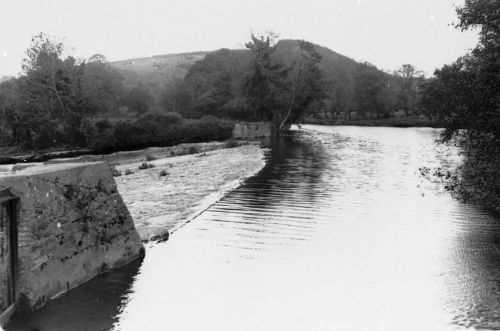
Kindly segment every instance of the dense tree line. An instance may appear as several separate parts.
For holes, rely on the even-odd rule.
[[[436,173],[445,177],[449,188],[458,193],[461,197],[475,199],[500,212],[500,2],[487,0],[466,0],[464,6],[457,9],[459,21],[456,27],[463,30],[478,28],[480,37],[479,43],[472,51],[454,62],[436,71],[434,79],[426,85],[422,98],[422,105],[428,114],[439,117],[444,121],[446,129],[443,136],[443,141],[455,141],[461,148],[465,157],[465,162],[456,173]]]
[[[89,148],[99,151],[107,151],[143,147],[151,145],[170,145],[174,143],[226,139],[231,135],[231,123],[212,119],[200,121],[186,121],[177,113],[172,114],[155,107],[156,102],[145,87],[135,87],[128,90],[124,88],[120,72],[107,63],[103,55],[95,55],[85,60],[79,60],[70,56],[63,58],[64,45],[51,36],[42,33],[32,38],[32,43],[22,63],[22,73],[19,77],[6,80],[0,83],[0,137],[2,145],[15,145],[27,150],[53,148]]]
[[[281,40],[277,42],[270,36],[252,36],[246,50],[233,50],[223,49],[209,54],[190,68],[184,80],[178,80],[176,84],[169,87],[165,92],[166,100],[181,108],[184,116],[196,118],[206,115],[211,115],[239,120],[272,121],[278,126],[285,127],[290,124],[313,119],[327,123],[340,119],[363,118],[387,118],[399,112],[401,116],[420,114],[419,101],[421,88],[425,81],[422,73],[409,63],[391,73],[384,72],[369,63],[360,63],[327,49],[305,41]],[[285,119],[286,125],[281,125],[279,118]]]
[[[243,51],[223,49],[210,53],[190,67],[184,78],[165,79],[165,86],[161,95],[142,82],[124,85],[122,72],[108,62],[103,55],[97,54],[84,61],[70,56],[63,58],[64,45],[48,35],[40,34],[35,36],[23,62],[21,75],[0,83],[0,137],[4,145],[13,144],[29,149],[85,147],[100,150],[112,150],[145,146],[149,144],[172,144],[179,140],[161,130],[169,130],[189,140],[180,130],[193,133],[193,126],[205,132],[198,139],[223,139],[228,137],[229,122],[221,119],[272,122],[278,133],[293,124],[305,122],[313,119],[327,123],[338,119],[365,118],[385,118],[400,110],[407,116],[418,112],[419,91],[424,79],[414,67],[408,64],[393,73],[384,72],[367,63],[360,63],[327,49],[303,40],[278,40],[273,36],[252,36]],[[208,134],[200,125],[218,130],[215,135]]]

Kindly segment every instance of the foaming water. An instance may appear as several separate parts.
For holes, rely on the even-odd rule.
[[[129,283],[115,294],[114,309],[82,316],[80,321],[67,318],[89,303],[88,311],[103,311],[102,303],[80,300],[82,293],[72,292],[25,319],[41,330],[84,330],[89,316],[93,318],[91,330],[450,330],[470,328],[500,329],[500,222],[473,205],[460,203],[452,198],[438,185],[423,180],[419,175],[419,167],[454,167],[460,160],[454,147],[433,144],[440,131],[433,129],[413,129],[307,126],[305,131],[295,131],[275,143],[267,165],[261,172],[174,234],[168,242],[148,249],[146,257],[139,269],[110,273],[128,276]],[[114,296],[100,286],[89,284],[90,289],[97,288],[95,296]],[[7,330],[22,330],[28,324],[15,320]]]

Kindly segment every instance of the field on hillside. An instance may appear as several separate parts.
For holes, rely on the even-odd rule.
[[[203,59],[208,52],[194,52],[190,53],[159,55],[145,58],[129,59],[121,61],[112,62],[111,65],[120,70],[125,79],[124,83],[127,88],[140,87],[145,88],[158,100],[166,84],[175,79],[182,79],[193,64],[197,61]]]

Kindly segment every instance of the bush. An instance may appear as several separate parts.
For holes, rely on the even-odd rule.
[[[140,166],[139,164],[139,170],[143,170],[151,168],[154,168],[155,166],[154,164],[150,163],[143,162],[143,164],[142,162]]]
[[[115,166],[111,166],[111,169],[113,177],[118,177],[122,175],[122,172],[120,170],[116,169],[116,167]]]
[[[159,174],[160,177],[164,177],[168,175],[168,172],[165,170],[161,170]]]
[[[235,139],[229,139],[225,144],[226,148],[231,148],[238,147],[239,145],[236,141]]]
[[[207,116],[200,120],[183,120],[178,113],[148,113],[133,121],[123,121],[113,124],[107,121],[100,121],[95,124],[95,130],[97,133],[91,141],[90,146],[94,151],[107,153],[122,150],[129,150],[146,148],[153,146],[160,147],[171,146],[183,143],[195,143],[213,141],[223,141],[232,137],[233,123],[229,121],[221,120],[214,116]],[[152,161],[155,157],[146,155],[146,161]]]
[[[135,173],[130,169],[126,169],[125,171],[125,175],[130,175]]]
[[[188,151],[190,155],[191,154],[196,154],[200,152],[200,151],[199,147],[195,146],[191,146]]]

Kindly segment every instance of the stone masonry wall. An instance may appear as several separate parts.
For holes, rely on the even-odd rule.
[[[237,139],[252,139],[270,137],[272,134],[272,127],[271,123],[267,122],[242,122],[235,124],[233,131],[233,137]]]
[[[143,247],[131,217],[118,191],[109,166],[103,162],[82,164],[65,164],[30,167],[7,177],[0,177],[0,187],[10,187],[12,193],[20,198],[18,208],[18,252],[19,256],[18,297],[18,310],[36,309],[52,297],[90,279],[99,273],[129,262],[143,253]]]
[[[8,308],[8,299],[9,295],[8,284],[10,260],[9,251],[9,245],[6,215],[6,208],[0,204],[0,312],[1,312]]]

